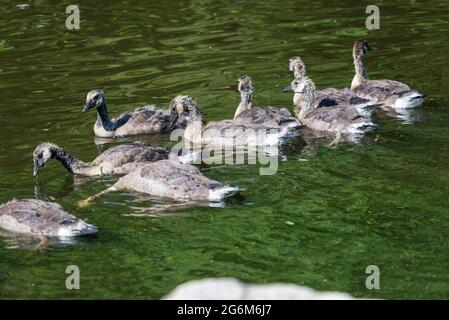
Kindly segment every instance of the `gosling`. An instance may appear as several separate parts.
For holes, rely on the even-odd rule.
[[[300,122],[311,129],[318,131],[331,132],[339,134],[359,135],[369,131],[377,130],[377,126],[372,121],[370,116],[362,114],[359,109],[353,106],[348,102],[342,102],[326,107],[320,106],[320,102],[314,96],[316,88],[314,82],[307,76],[303,76],[301,80],[297,79],[293,80],[290,86],[284,89],[283,92],[294,92],[293,102],[296,106],[295,111]]]
[[[239,119],[210,122],[206,126],[202,127],[202,114],[196,102],[189,96],[183,96],[181,95],[174,98],[170,104],[170,109],[173,114],[174,123],[178,117],[185,116],[187,124],[184,134],[184,142],[188,144],[194,144],[202,146],[223,146],[226,148],[256,146],[271,145],[277,145],[296,135],[297,131],[292,127],[273,128],[264,124],[257,124]]]
[[[169,149],[151,146],[139,141],[133,143],[116,146],[105,151],[96,158],[90,163],[85,163],[77,159],[64,149],[52,143],[43,143],[37,146],[33,153],[34,167],[32,176],[36,177],[44,166],[52,159],[59,161],[69,172],[78,175],[91,176],[104,175],[125,174],[135,169],[143,164],[169,158],[171,155]]]
[[[170,131],[171,117],[171,113],[166,110],[157,109],[153,106],[147,106],[128,111],[113,119],[109,119],[106,97],[102,90],[92,90],[87,94],[86,101],[83,107],[83,112],[86,112],[93,108],[97,108],[97,120],[94,126],[94,132],[97,137],[104,138],[113,138],[122,137],[145,134],[163,133]],[[180,118],[176,125],[179,127],[185,127],[185,123]]]
[[[370,50],[367,40],[358,40],[354,42],[353,51],[353,58],[355,70],[355,75],[351,84],[351,88],[353,92],[363,98],[365,98],[377,103],[382,103],[389,107],[401,109],[419,107],[424,103],[426,96],[412,89],[404,83],[392,80],[369,80],[364,64],[363,59],[364,55]]]
[[[359,112],[364,115],[370,116],[382,104],[372,103],[369,99],[365,99],[357,95],[348,88],[339,89],[333,88],[325,88],[327,89],[315,90],[314,93],[314,108],[331,107],[339,105],[349,105],[358,109]],[[289,59],[289,70],[293,72],[294,77],[297,81],[301,81],[302,78],[308,77],[305,65],[303,61],[300,57],[296,56]],[[297,95],[295,105],[301,104],[302,95]]]
[[[183,164],[170,160],[161,160],[141,167],[129,173],[118,180],[114,185],[94,196],[80,202],[78,206],[84,206],[106,193],[114,191],[124,190],[128,189],[137,192],[164,198],[169,198],[181,201],[198,201],[221,202],[225,197],[229,197],[244,190],[239,188],[226,185],[220,182],[212,180],[204,176],[196,166]]]
[[[301,126],[297,120],[291,114],[286,108],[262,107],[253,107],[252,104],[253,87],[251,77],[244,75],[238,79],[238,89],[241,95],[241,101],[235,112],[234,119],[238,119],[255,124],[263,124],[275,128],[287,127],[291,129],[299,129]]]
[[[98,232],[96,227],[83,221],[65,211],[59,204],[33,199],[26,199],[22,200],[13,200],[0,206],[0,228],[10,232],[23,234],[40,237],[71,237]]]

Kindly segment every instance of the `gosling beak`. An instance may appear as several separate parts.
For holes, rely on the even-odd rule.
[[[36,177],[38,175],[39,171],[38,167],[35,166],[33,169],[33,174],[32,172],[33,177]]]
[[[282,89],[282,92],[285,93],[292,92],[294,91],[291,85],[287,86],[286,88]]]
[[[86,112],[90,110],[91,108],[91,104],[90,102],[86,102],[83,106],[82,112]]]
[[[367,42],[365,45],[365,53],[371,51],[372,51],[372,49],[368,44]]]

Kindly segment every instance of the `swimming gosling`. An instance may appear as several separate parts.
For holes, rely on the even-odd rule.
[[[170,105],[173,115],[173,121],[176,121],[177,117],[186,116],[187,124],[184,134],[184,142],[188,143],[192,143],[203,146],[221,146],[226,148],[269,145],[276,145],[284,142],[287,138],[294,137],[296,132],[295,128],[283,127],[279,129],[268,126],[264,124],[255,124],[241,119],[227,120],[223,120],[215,122],[210,122],[205,126],[202,125],[202,114],[196,102],[189,96],[180,95],[176,97],[171,101]]]
[[[327,89],[314,90],[314,108],[327,107],[331,107],[339,105],[349,105],[358,109],[359,113],[369,116],[381,105],[377,103],[371,103],[370,99],[365,99],[357,95],[348,88],[337,89],[335,88],[325,88]],[[294,77],[297,81],[301,81],[302,78],[308,77],[305,65],[303,61],[300,57],[296,56],[289,59],[289,70],[293,72]],[[295,105],[301,104],[302,95],[295,95],[296,100]],[[376,105],[376,107],[369,107],[372,105]]]
[[[424,103],[426,96],[412,89],[407,85],[401,82],[392,80],[369,80],[364,64],[363,59],[364,55],[370,50],[367,40],[356,40],[353,46],[353,58],[355,70],[355,75],[352,81],[351,86],[352,91],[359,96],[370,100],[377,103],[382,103],[389,107],[402,109],[403,108],[415,108],[420,106]]]
[[[83,107],[83,112],[86,112],[93,108],[97,108],[97,120],[94,126],[94,132],[97,137],[106,138],[110,138],[123,137],[144,134],[162,133],[170,131],[171,120],[171,113],[166,110],[157,109],[153,106],[147,106],[128,111],[113,119],[109,119],[106,97],[102,90],[92,90],[87,94],[86,101]],[[177,127],[186,127],[180,118],[177,123]]]
[[[88,234],[98,232],[96,227],[83,221],[68,213],[58,204],[34,199],[25,199],[23,200],[13,200],[0,206],[0,228],[11,232],[41,237],[71,237]]]
[[[294,92],[293,102],[296,106],[295,111],[300,122],[304,125],[316,131],[324,131],[345,134],[360,134],[377,129],[377,125],[373,123],[370,116],[362,113],[355,107],[348,102],[342,102],[328,106],[320,106],[320,101],[317,101],[314,95],[316,90],[315,85],[308,76],[303,76],[301,80],[297,79],[293,80],[290,86],[284,89],[283,92]]]
[[[135,170],[120,178],[114,185],[94,196],[80,202],[78,206],[84,206],[106,193],[121,190],[132,190],[140,193],[144,193],[159,197],[168,198],[187,201],[187,200],[200,201],[221,202],[225,197],[229,197],[243,190],[242,189],[226,185],[220,182],[212,180],[204,176],[199,169],[191,165],[182,164],[178,162],[170,160],[161,160],[143,166]]]
[[[238,79],[238,89],[241,95],[241,101],[235,112],[234,119],[240,119],[255,124],[263,124],[270,127],[276,128],[287,127],[293,129],[299,129],[301,126],[299,122],[291,114],[286,108],[262,107],[253,107],[252,104],[253,87],[251,77],[244,75]]]
[[[32,176],[36,177],[42,168],[52,159],[59,161],[69,172],[78,175],[93,176],[102,175],[125,174],[135,169],[143,164],[169,158],[170,156],[170,150],[166,148],[154,147],[139,141],[133,143],[120,145],[107,150],[98,156],[90,163],[85,163],[77,159],[64,149],[52,143],[43,143],[37,146],[33,153],[34,167]]]

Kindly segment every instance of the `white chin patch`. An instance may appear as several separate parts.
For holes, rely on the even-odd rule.
[[[51,158],[51,154],[50,150],[46,149],[45,149],[43,153],[43,159],[49,159]]]

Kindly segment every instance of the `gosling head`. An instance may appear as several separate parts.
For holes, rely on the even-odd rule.
[[[45,165],[48,161],[54,157],[55,150],[58,148],[56,145],[49,143],[42,143],[36,147],[33,153],[33,160],[34,164],[33,173],[33,177],[36,177],[40,171]]]
[[[291,57],[289,60],[289,70],[293,72],[295,77],[296,78],[300,78],[306,75],[306,70],[304,62],[302,60],[299,56],[294,56],[296,57]]]
[[[299,102],[301,97],[311,97],[313,100],[313,95],[315,91],[316,88],[314,83],[311,79],[307,77],[304,77],[300,79],[297,78],[292,81],[290,85],[283,89],[282,92],[286,93],[287,92],[294,92],[294,94],[293,101],[296,106]]]
[[[241,93],[247,93],[252,94],[253,92],[253,88],[252,81],[250,77],[246,75],[242,75],[238,80],[238,91]]]
[[[359,58],[363,56],[369,51],[371,50],[371,49],[368,44],[367,40],[357,40],[354,42],[353,49],[353,57],[355,58]]]
[[[196,101],[195,101],[189,96],[183,95],[179,95],[174,98],[170,103],[169,108],[172,117],[172,121],[170,126],[172,130],[175,126],[179,117],[183,115],[186,117],[187,121],[197,120],[201,120],[203,113],[199,109]]]
[[[97,90],[92,90],[87,94],[86,101],[83,107],[83,112],[86,112],[93,108],[96,108],[106,103],[106,98],[104,94],[103,90],[95,89]]]

